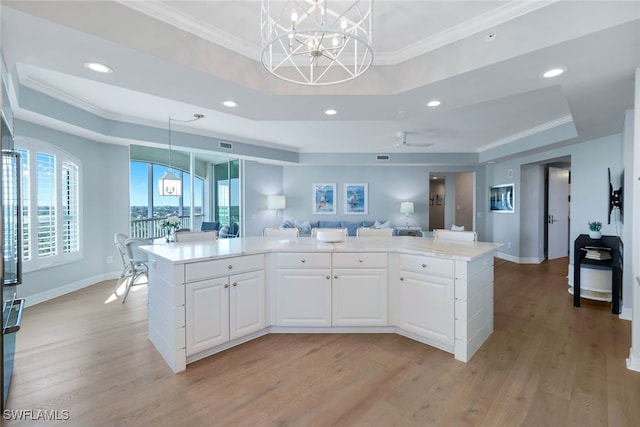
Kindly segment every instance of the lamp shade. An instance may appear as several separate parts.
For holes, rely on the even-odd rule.
[[[414,203],[412,202],[402,202],[400,208],[400,213],[407,214],[414,213]]]
[[[168,170],[162,177],[159,181],[159,192],[160,196],[181,196],[181,189],[182,191],[181,181],[172,171]]]
[[[285,209],[286,205],[286,200],[284,195],[270,195],[268,196],[267,197],[267,208],[270,209],[274,210]]]

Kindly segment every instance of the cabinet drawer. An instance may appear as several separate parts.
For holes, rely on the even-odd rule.
[[[333,253],[333,268],[387,268],[387,253],[378,253],[372,252],[364,253],[352,252],[346,253]]]
[[[278,253],[276,257],[276,264],[277,268],[331,268],[331,253]]]
[[[264,257],[261,253],[260,255],[251,255],[206,261],[187,264],[185,266],[185,282],[191,282],[208,278],[264,269]]]
[[[448,277],[454,277],[454,260],[441,259],[439,258],[422,256],[401,254],[400,257],[400,269],[405,270]]]

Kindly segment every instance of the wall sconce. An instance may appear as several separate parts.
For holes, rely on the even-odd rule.
[[[286,200],[284,195],[268,195],[267,198],[267,209],[274,210],[276,211],[276,215],[278,214],[278,210],[280,210],[285,209],[286,205]]]
[[[414,203],[412,202],[402,202],[400,208],[400,212],[404,214],[405,214],[406,224],[406,228],[409,228],[409,214],[415,213],[414,212]]]

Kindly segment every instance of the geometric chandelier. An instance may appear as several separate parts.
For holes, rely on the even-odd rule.
[[[355,78],[364,73],[372,64],[373,58],[371,25],[372,19],[373,0],[266,0],[262,0],[261,17],[261,26],[262,46],[261,61],[265,68],[276,77],[294,83],[306,85],[326,85],[344,82]]]

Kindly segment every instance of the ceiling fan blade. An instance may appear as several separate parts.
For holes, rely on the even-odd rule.
[[[401,143],[395,143],[395,144],[382,147],[378,148],[382,150],[387,149],[395,148],[400,146],[404,144]]]
[[[405,143],[404,145],[412,147],[415,147],[426,148],[431,146],[435,144],[430,143],[426,144],[421,144]]]

